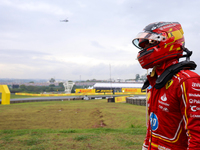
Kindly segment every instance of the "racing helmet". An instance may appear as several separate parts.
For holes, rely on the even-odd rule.
[[[185,34],[184,33],[181,26],[178,22],[155,22],[157,23],[152,23],[146,26],[143,30],[143,32],[140,32],[132,42],[136,47],[140,49],[138,53],[137,58],[140,64],[144,69],[153,68],[153,67],[166,61],[172,59],[177,58],[177,59],[183,56],[183,49],[185,42],[183,34]]]

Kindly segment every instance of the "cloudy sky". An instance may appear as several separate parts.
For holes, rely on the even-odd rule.
[[[106,79],[110,78],[110,69],[112,78],[116,78],[126,79],[135,78],[136,73],[145,74],[147,71],[142,69],[136,59],[138,50],[132,45],[131,41],[144,27],[150,23],[160,21],[175,21],[181,23],[185,33],[186,47],[194,52],[191,58],[198,64],[200,64],[200,50],[199,46],[200,34],[200,0],[150,0],[94,0],[0,0],[0,78],[10,78],[27,79],[31,78],[40,79],[48,79],[52,78],[69,80]],[[68,19],[70,22],[59,22],[64,19]],[[195,71],[200,74],[200,66]]]

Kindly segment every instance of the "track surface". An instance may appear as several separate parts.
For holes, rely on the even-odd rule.
[[[83,100],[84,98],[84,96],[54,96],[50,97],[39,97],[27,98],[11,99],[10,98],[10,103],[16,103],[31,102],[49,101],[57,101],[72,100]],[[110,96],[108,95],[103,95],[99,96],[95,95],[96,96],[88,96],[88,100],[91,99],[106,99],[111,97],[111,94]],[[123,96],[121,95],[114,95],[113,97],[119,96]],[[138,95],[139,97],[141,96],[139,95]],[[122,95],[125,96],[127,95]],[[1,98],[0,101],[1,103]]]
[[[29,102],[33,102],[48,101],[56,101],[71,100],[83,100],[84,98],[84,96],[53,96],[51,97],[39,97],[27,98],[11,99],[10,98],[10,103],[16,103]],[[103,99],[108,98],[111,96],[88,96],[89,99],[96,99],[94,98]],[[1,103],[1,98],[0,101]]]

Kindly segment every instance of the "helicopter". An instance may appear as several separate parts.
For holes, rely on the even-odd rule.
[[[63,19],[65,20],[60,20],[60,22],[69,22],[69,20],[67,19]]]

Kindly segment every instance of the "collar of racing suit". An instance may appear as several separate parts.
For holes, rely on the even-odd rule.
[[[159,89],[163,87],[167,82],[168,81],[177,73],[181,70],[185,70],[185,69],[189,70],[193,70],[195,69],[197,65],[196,66],[195,62],[191,61],[184,61],[177,63],[167,67],[158,78],[157,74],[158,72],[157,70],[156,73],[152,78],[149,74],[147,77],[147,80],[145,81],[143,86],[142,89],[142,90],[147,88],[149,85],[154,86],[155,86],[156,89]]]
[[[171,59],[173,60],[164,61],[166,62],[162,63],[161,64],[154,67],[155,69],[156,74],[159,76],[163,73],[166,69],[167,68],[175,64],[179,63],[177,59]]]

